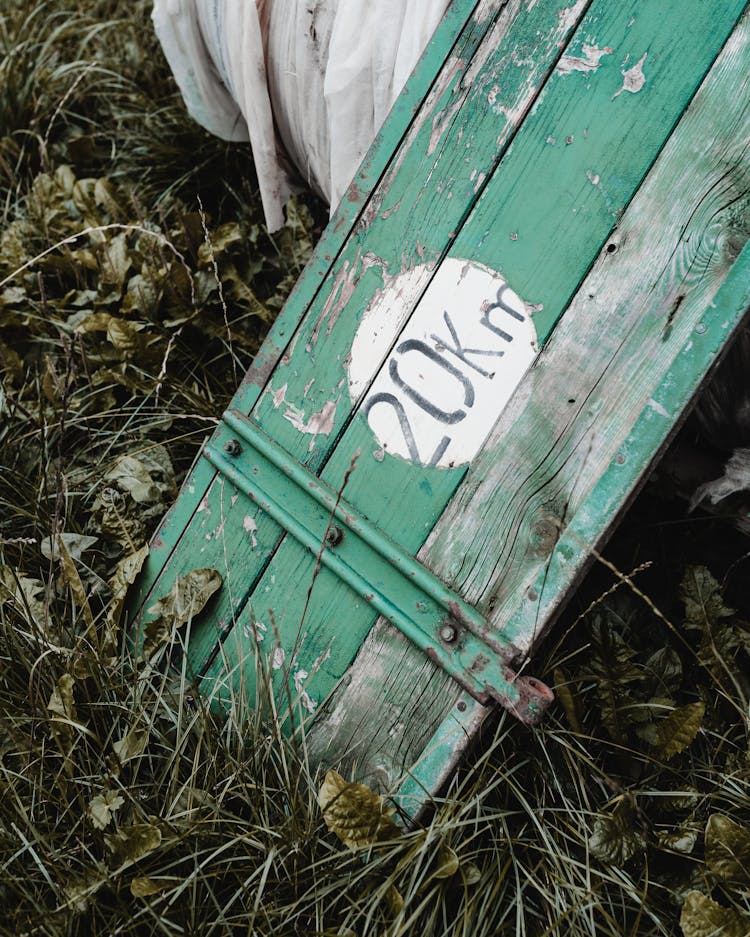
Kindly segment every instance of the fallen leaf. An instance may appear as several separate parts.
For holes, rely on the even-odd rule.
[[[123,737],[113,744],[113,750],[119,761],[123,765],[132,759],[137,757],[142,754],[146,747],[149,736],[149,731],[144,728],[131,728]]]
[[[83,613],[87,625],[94,626],[94,617],[89,603],[87,594],[75,564],[62,537],[58,537],[58,542],[63,578],[70,588],[76,602]]]
[[[51,725],[51,731],[65,755],[69,754],[72,746],[73,732],[73,725],[76,721],[77,717],[74,700],[73,690],[75,683],[75,679],[72,674],[66,673],[60,677],[51,695],[47,705],[48,712],[52,718]]]
[[[747,937],[750,933],[750,918],[742,916],[732,909],[726,908],[697,891],[692,891],[687,894],[681,913],[680,922],[684,937]]]
[[[186,624],[201,612],[210,598],[222,585],[222,576],[217,570],[210,568],[198,568],[176,579],[171,591],[148,609],[148,613],[157,617],[146,623],[142,655],[147,661],[158,648],[170,640],[174,630]]]
[[[176,880],[172,879],[171,880],[155,879],[148,877],[136,877],[131,881],[130,888],[132,896],[137,898],[148,897],[162,892],[169,888],[174,886]]]
[[[441,844],[438,851],[438,864],[436,870],[432,873],[432,877],[436,879],[445,879],[454,876],[459,869],[459,859],[457,853],[450,847],[444,844]]]
[[[117,859],[121,861],[136,861],[157,848],[161,844],[162,836],[160,828],[152,823],[140,823],[120,828],[114,833],[105,835],[105,841],[108,847]]]
[[[382,798],[365,785],[346,781],[337,771],[329,770],[319,791],[318,799],[326,826],[346,845],[352,850],[402,836],[401,832],[392,818],[393,809],[385,807]]]
[[[107,611],[105,635],[103,642],[103,652],[112,655],[116,652],[118,640],[118,631],[128,589],[132,584],[141,570],[149,552],[147,543],[135,552],[126,556],[118,563],[114,574],[109,583],[112,593],[112,597]]]
[[[112,820],[114,812],[125,803],[124,799],[119,793],[109,790],[101,794],[94,797],[89,803],[88,812],[91,818],[93,826],[97,829],[102,830],[106,828]]]
[[[673,709],[671,713],[658,724],[656,736],[656,747],[658,755],[663,759],[668,760],[686,749],[694,740],[700,730],[705,712],[705,706],[703,702],[695,702]]]
[[[715,877],[728,883],[743,886],[750,885],[750,831],[726,816],[719,814],[714,814],[709,817],[705,832],[705,859],[710,870]]]

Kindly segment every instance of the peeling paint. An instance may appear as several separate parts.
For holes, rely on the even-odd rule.
[[[671,416],[668,412],[659,402],[652,398],[648,402],[649,407],[655,412],[662,416],[671,420]]]
[[[246,515],[243,520],[243,529],[250,534],[252,546],[254,550],[257,546],[257,540],[256,536],[257,530],[257,525],[255,520],[250,515]]]
[[[280,670],[284,665],[286,657],[285,650],[281,647],[276,647],[274,650],[272,660],[272,668],[275,670]]]
[[[637,93],[642,89],[645,84],[646,80],[643,70],[643,64],[649,53],[645,52],[636,64],[630,68],[622,71],[623,79],[623,86],[612,96],[612,100],[618,97],[623,91],[627,91],[631,93]]]
[[[304,682],[310,674],[303,670],[299,670],[294,673],[293,677],[295,688],[299,696],[301,704],[311,713],[315,711],[317,707],[317,702],[311,698],[304,688]]]
[[[590,0],[578,0],[570,7],[559,11],[559,28],[562,32],[566,32],[570,29],[575,26]]]
[[[612,54],[612,48],[608,47],[600,48],[587,44],[583,44],[582,48],[583,56],[572,56],[568,55],[562,56],[556,68],[556,72],[562,75],[567,75],[575,71],[582,72],[592,72],[599,68],[600,64],[600,59],[605,55]]]
[[[281,404],[285,402],[285,397],[288,387],[288,383],[283,383],[285,384],[276,391],[269,387],[269,393],[272,399],[274,409],[278,409]]]
[[[599,184],[600,180],[599,174],[594,174],[591,170],[587,170],[586,174],[591,184],[595,186]]]
[[[209,515],[211,512],[209,506],[209,500],[208,495],[205,495],[200,502],[196,510],[196,513],[201,513],[205,510]]]
[[[443,135],[451,125],[454,117],[460,110],[467,94],[461,94],[449,107],[437,112],[433,118],[429,144],[426,153],[430,156],[437,148]],[[440,77],[440,92],[442,93],[464,67],[465,63],[463,59],[454,57],[447,62]]]
[[[291,404],[287,404],[287,409],[284,416],[300,433],[314,435],[330,435],[334,427],[335,416],[338,400],[332,401],[327,401],[319,412],[312,414],[306,422],[303,413],[296,407]]]

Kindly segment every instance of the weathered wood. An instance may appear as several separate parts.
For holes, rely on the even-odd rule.
[[[451,5],[360,167],[351,186],[322,235],[314,254],[295,285],[287,303],[275,320],[262,346],[229,405],[249,412],[265,388],[269,376],[284,354],[299,323],[300,311],[306,309],[324,289],[331,266],[362,214],[376,185],[387,168],[393,165],[396,156],[391,149],[392,141],[399,141],[412,128],[415,113],[422,109],[439,108],[440,91],[439,80],[444,59],[450,55],[456,63],[469,62],[486,31],[487,8],[493,5],[491,0],[453,0]],[[128,598],[131,616],[138,612],[151,594],[160,594],[155,584],[179,543],[185,540],[186,526],[199,507],[215,475],[211,465],[199,458],[184,482],[178,499],[166,515],[150,546],[150,552],[143,571]],[[455,73],[452,80],[457,81],[461,76]]]
[[[316,293],[305,317],[266,385],[265,367],[252,369],[234,401],[239,410],[253,409],[254,418],[312,470],[323,462],[351,411],[342,398],[343,362],[359,318],[387,266],[400,270],[410,251],[425,284],[431,271],[421,262],[428,234],[434,241],[428,252],[436,258],[449,245],[467,210],[467,196],[453,198],[453,189],[435,185],[427,195],[424,179],[449,179],[469,187],[468,204],[478,196],[477,176],[489,175],[557,58],[586,5],[580,0],[561,10],[559,0],[538,0],[533,22],[523,18],[520,0],[505,4],[495,1],[480,4],[427,97],[423,107],[326,278],[326,285]],[[250,623],[240,613],[282,535],[280,530],[268,517],[248,515],[247,530],[243,528],[246,506],[234,500],[236,492],[220,478],[206,488],[206,467],[199,467],[200,478],[190,478],[186,490],[195,489],[194,500],[169,520],[139,589],[138,602],[168,590],[175,575],[185,574],[195,561],[227,570],[226,587],[216,601],[212,623],[193,634],[190,659],[199,673],[215,650],[217,634],[239,620],[243,629]],[[511,118],[506,119],[480,105],[488,88],[502,88]],[[176,551],[163,581],[156,578],[179,525],[183,541],[194,544],[192,549]],[[304,599],[311,572],[304,557],[299,572],[293,566],[288,573]],[[335,318],[337,331],[315,351],[322,322],[325,335]],[[492,146],[466,146],[474,137],[485,139],[490,122]],[[409,207],[403,216],[392,211],[399,203]],[[369,255],[380,257],[377,271],[368,262]],[[368,254],[363,258],[361,239],[365,236]],[[241,511],[240,524],[227,521]],[[382,212],[374,214],[371,206],[383,204]],[[541,24],[546,24],[541,41],[538,34]],[[329,482],[339,485],[343,473]],[[194,516],[185,515],[194,504]],[[266,391],[259,398],[258,385]],[[335,419],[327,423],[333,408]]]
[[[606,0],[487,0],[452,12],[460,37],[442,31],[444,66],[433,83],[423,71],[406,100],[421,107],[408,121],[402,105],[370,157],[380,179],[366,200],[354,186],[295,293],[233,404],[362,514],[420,558],[479,609],[522,659],[549,621],[669,434],[747,300],[747,251],[731,266],[747,234],[747,19],[718,56],[746,0],[610,3]],[[202,564],[223,572],[224,586],[192,633],[188,655],[208,695],[253,694],[259,665],[298,715],[316,715],[306,731],[312,759],[339,762],[387,791],[400,786],[404,802],[434,788],[487,713],[394,630],[377,619],[365,593],[358,596],[229,481],[202,461],[155,544],[136,602],[167,592],[176,576]],[[211,441],[216,452],[233,445],[231,427],[222,424]],[[426,56],[437,72],[435,45]],[[316,530],[326,519],[314,508]]]
[[[527,648],[547,626],[636,489],[650,463],[673,433],[683,412],[750,302],[750,256],[747,247],[737,256],[750,231],[750,99],[747,93],[750,58],[750,23],[745,16],[570,306],[420,554],[422,560],[520,642],[526,636]],[[381,620],[368,637],[350,673],[351,683],[338,689],[307,737],[316,759],[338,758],[350,746],[345,760],[358,774],[391,789],[431,747],[431,738],[442,722],[481,720],[481,712]]]
[[[333,488],[340,486],[355,452],[363,453],[348,482],[345,498],[409,551],[417,551],[463,477],[463,468],[432,468],[421,463],[433,446],[411,459],[382,457],[368,422],[360,415],[344,429],[351,410],[378,390],[381,368],[393,375],[394,356],[383,362],[407,321],[426,303],[440,325],[440,309],[428,301],[436,291],[458,324],[470,317],[460,273],[452,305],[449,262],[444,256],[438,271],[409,252],[410,232],[422,232],[425,252],[444,249],[462,271],[468,257],[499,270],[532,307],[539,343],[548,336],[612,228],[716,56],[743,3],[723,7],[723,22],[703,4],[665,8],[663,3],[612,6],[604,0],[597,0],[586,14],[560,61],[598,56],[598,66],[583,73],[562,65],[544,79],[542,92],[457,235],[438,225],[434,204],[421,188],[423,213],[409,177],[409,201],[394,202],[412,208],[403,223],[400,210],[370,221],[366,233],[367,253],[341,267],[342,277],[318,316],[307,316],[288,358],[274,371],[270,390],[259,401],[252,415],[275,440],[313,468],[325,449],[317,438],[339,439],[320,475]],[[292,694],[311,714],[344,674],[377,617],[372,608],[329,570],[319,570],[311,596],[307,589],[315,574],[316,558],[293,538],[285,537],[247,598],[255,619],[268,628],[271,609],[282,651],[276,657],[275,683],[292,682]],[[243,655],[248,663],[234,677],[252,687],[256,664],[248,646],[246,621],[228,638],[223,653],[207,673],[212,684]],[[355,336],[365,309],[369,317],[389,314],[383,345],[368,359],[356,355]],[[526,652],[536,625],[526,617],[508,632],[510,642]],[[456,372],[447,372],[459,391],[474,394],[479,382]],[[214,644],[214,635],[207,630],[193,637],[194,654]],[[640,77],[627,92],[621,64],[624,59]],[[533,429],[548,448],[555,438],[539,418]],[[476,85],[485,99],[495,90],[495,72]],[[588,41],[595,29],[610,44],[594,53]],[[388,272],[407,255],[407,271],[398,277]],[[657,62],[646,78],[642,70],[649,53]],[[572,93],[571,83],[580,79],[586,94]],[[556,527],[537,534],[554,542]],[[546,397],[535,395],[537,410],[544,410]],[[490,394],[498,394],[497,381],[486,381]],[[253,517],[259,543],[264,524]],[[617,47],[619,59],[608,65],[614,53],[603,50]],[[503,503],[492,503],[502,522]],[[345,627],[334,624],[345,608]],[[691,28],[676,29],[686,16]],[[355,358],[363,370],[354,379]],[[462,452],[466,462],[476,449]]]

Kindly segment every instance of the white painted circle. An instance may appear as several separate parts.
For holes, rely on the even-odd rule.
[[[536,333],[528,307],[497,272],[472,262],[448,258],[440,266],[423,295],[413,307],[429,277],[429,268],[423,265],[398,276],[374,297],[363,318],[352,345],[349,366],[349,388],[353,404],[359,403],[382,451],[422,464],[445,468],[463,465],[474,458],[538,352]]]

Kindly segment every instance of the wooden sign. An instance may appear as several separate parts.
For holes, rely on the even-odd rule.
[[[399,798],[409,812],[439,787],[496,701],[533,723],[553,698],[550,690],[525,672],[529,656],[686,412],[687,407],[750,304],[750,94],[750,21],[745,0],[480,0],[455,0],[233,401],[156,537],[131,608],[141,627],[153,602],[196,566],[219,569],[224,582],[200,619],[190,625],[188,662],[207,696],[219,701],[239,692],[253,701],[267,678],[276,693],[278,710],[304,735],[313,763],[331,765]]]

